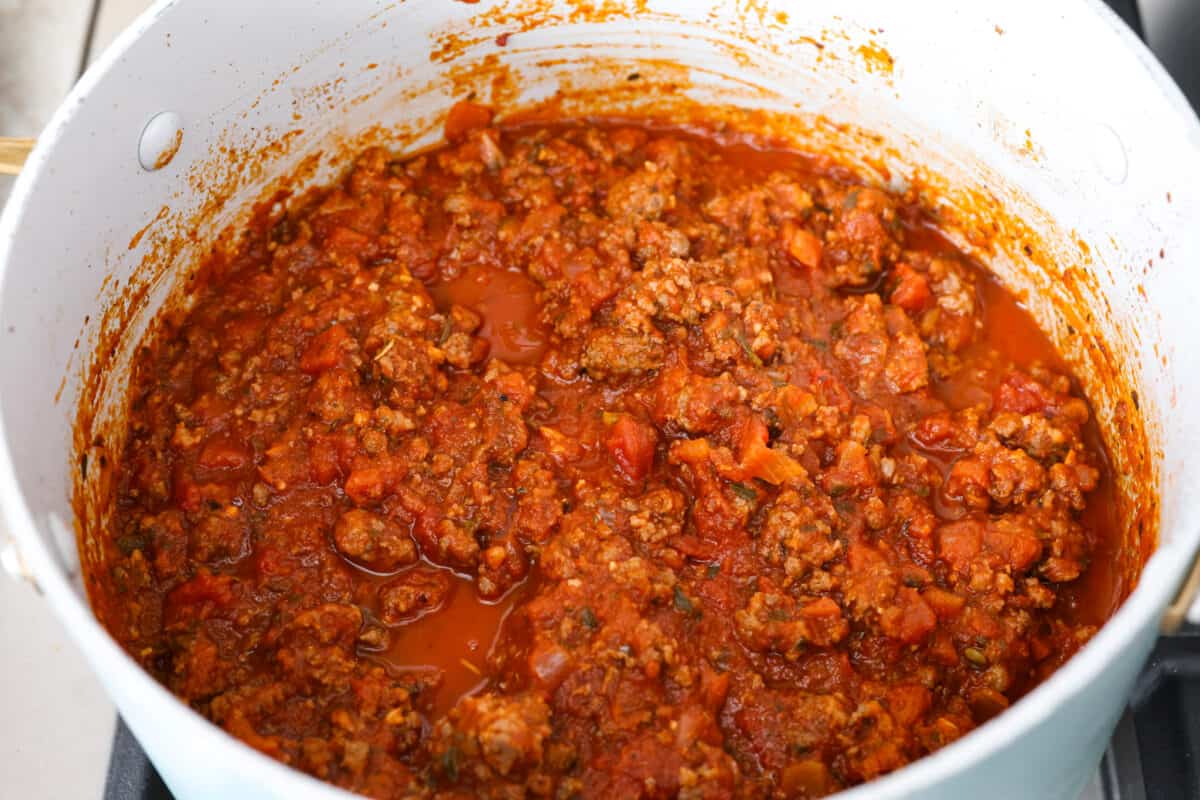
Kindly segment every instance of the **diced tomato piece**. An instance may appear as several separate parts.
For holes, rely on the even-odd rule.
[[[798,424],[817,411],[819,407],[815,397],[811,393],[789,384],[778,391],[776,402],[776,412],[780,420],[785,426]]]
[[[899,591],[897,598],[898,605],[886,608],[881,616],[881,626],[886,634],[907,644],[916,644],[924,640],[937,625],[937,618],[934,613],[915,590],[905,587]]]
[[[819,267],[821,263],[823,248],[821,240],[811,232],[791,222],[786,222],[782,228],[783,243],[788,254],[800,264],[811,269]]]
[[[166,615],[168,620],[175,621],[185,616],[191,618],[202,618],[207,616],[207,609],[202,607],[208,603],[219,609],[228,605],[236,598],[235,585],[236,579],[228,575],[215,575],[205,570],[200,572],[192,578],[171,591],[166,600]]]
[[[719,712],[726,700],[730,686],[731,680],[729,673],[725,672],[718,672],[708,666],[705,662],[701,662],[700,669],[700,696],[703,704],[715,713]]]
[[[950,414],[945,412],[940,412],[924,418],[913,428],[912,437],[920,446],[927,448],[938,446],[956,435],[956,424]]]
[[[635,420],[630,415],[621,414],[610,428],[605,439],[605,445],[621,472],[630,479],[636,481],[642,481],[650,472],[658,439],[656,430],[649,425]]]
[[[172,492],[174,500],[183,511],[193,512],[199,509],[203,496],[201,488],[190,471],[186,469],[178,463],[172,473]]]
[[[1042,553],[1042,544],[1034,532],[1026,528],[1008,524],[1000,524],[1006,521],[1001,519],[999,523],[989,523],[984,533],[983,541],[988,551],[994,554],[1015,572],[1024,572],[1038,560]]]
[[[952,619],[960,613],[965,603],[965,598],[935,586],[928,586],[922,592],[922,597],[926,603],[940,619]]]
[[[444,128],[444,135],[447,140],[453,142],[461,140],[468,133],[473,130],[486,127],[491,123],[493,116],[493,110],[487,107],[467,100],[463,100],[454,104],[449,111]]]
[[[938,556],[958,572],[965,574],[969,572],[972,563],[981,550],[982,524],[974,520],[963,520],[944,525],[937,531],[938,545]]]
[[[711,445],[707,438],[690,439],[678,440],[672,443],[669,455],[672,463],[698,464],[708,459],[712,451]]]
[[[738,440],[738,449],[739,459],[743,460],[750,451],[757,446],[766,446],[769,440],[769,431],[762,419],[756,415],[747,415],[741,422]]]
[[[324,249],[329,252],[348,256],[359,257],[366,251],[377,246],[376,240],[369,236],[347,227],[339,226],[330,231],[324,238]]]
[[[935,632],[927,648],[931,660],[946,666],[954,666],[960,663],[960,657],[949,632],[943,629]]]
[[[340,361],[346,345],[352,338],[347,330],[341,325],[335,324],[311,339],[301,356],[300,367],[303,371],[312,374],[318,373],[336,366]]]
[[[198,456],[197,462],[200,466],[210,469],[239,469],[251,461],[252,455],[244,441],[239,441],[226,434],[218,434],[207,439]]]
[[[315,439],[309,449],[310,467],[310,473],[313,480],[320,484],[328,484],[337,478],[340,473],[339,455],[336,443],[326,438]]]
[[[1053,402],[1053,397],[1045,387],[1024,373],[1014,371],[1008,375],[996,389],[993,396],[993,410],[997,412],[1010,411],[1022,414],[1029,414],[1043,411]]]
[[[359,505],[365,505],[380,501],[391,492],[397,483],[402,480],[407,471],[402,463],[396,459],[386,456],[380,459],[367,461],[356,466],[346,479],[344,489],[347,496]]]
[[[911,312],[920,312],[929,306],[932,300],[932,295],[925,276],[905,264],[901,263],[896,265],[893,271],[897,281],[889,299],[892,304]]]
[[[263,463],[258,468],[259,475],[267,483],[277,490],[282,491],[293,487],[306,481],[310,478],[307,443],[301,439],[296,431],[290,431],[265,450]]]
[[[803,606],[800,612],[801,618],[807,623],[809,640],[815,645],[824,647],[842,640],[849,632],[849,625],[843,616],[841,607],[830,597],[820,597]]]
[[[768,446],[769,432],[763,420],[754,414],[746,417],[742,422],[738,437],[738,452],[741,469],[745,478],[757,478],[776,485],[807,476],[807,472],[798,462],[782,451],[773,449]]]
[[[989,468],[982,458],[972,455],[960,458],[952,466],[947,477],[945,488],[947,496],[963,501],[974,508],[986,508],[988,501]]]
[[[930,691],[923,686],[912,684],[902,684],[889,690],[887,698],[887,706],[894,720],[902,726],[907,727],[917,722],[931,706],[932,698]]]
[[[742,466],[745,476],[759,479],[775,485],[779,485],[807,477],[807,472],[801,464],[787,454],[757,443],[750,448],[742,461]]]

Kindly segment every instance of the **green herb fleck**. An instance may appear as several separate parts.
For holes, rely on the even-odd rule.
[[[450,317],[446,315],[443,319],[441,330],[437,342],[439,347],[445,343],[451,334],[452,328],[452,323]]]
[[[580,615],[582,624],[590,630],[596,630],[599,626],[599,622],[593,611],[590,607],[585,606],[581,610]]]
[[[457,747],[451,746],[442,754],[441,761],[443,771],[452,782],[457,782],[459,774],[459,767],[460,753]]]
[[[708,564],[706,571],[706,576],[708,579],[712,579],[719,575],[721,567],[719,563]]]
[[[749,502],[756,502],[758,498],[756,490],[750,486],[738,482],[734,482],[729,486],[735,494],[741,498]]]
[[[859,189],[854,189],[849,192],[844,199],[842,205],[843,210],[848,211],[854,208],[857,204],[859,193]]]
[[[758,367],[763,367],[763,360],[752,350],[741,331],[733,329],[732,334],[734,338],[744,352],[751,363]]]
[[[844,321],[840,320],[833,322],[830,326],[830,338],[833,340],[837,340],[841,338],[844,330]]]
[[[821,339],[809,339],[808,344],[814,348],[821,351],[828,351],[829,347],[828,341]]]
[[[682,591],[677,583],[674,588],[674,607],[680,612],[688,615],[692,615],[696,614],[697,610],[690,598]]]

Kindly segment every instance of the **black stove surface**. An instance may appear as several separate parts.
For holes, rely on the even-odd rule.
[[[1109,772],[1109,796],[1121,800],[1187,800],[1200,796],[1200,645],[1200,627],[1188,625],[1176,636],[1160,638],[1130,697],[1129,710],[1119,726],[1106,757],[1105,769]]]
[[[1177,635],[1160,639],[1130,699],[1128,711],[1118,725],[1098,777],[1098,795],[1106,800],[1189,800],[1200,796],[1200,627],[1188,626]],[[173,800],[173,797],[123,721],[118,719],[103,800]],[[1168,67],[1195,107],[1200,108],[1200,45],[1181,48],[1168,44],[1168,52],[1161,53]],[[1136,0],[1104,0],[1140,37],[1144,32]],[[1190,29],[1200,32],[1200,2],[1196,2]]]

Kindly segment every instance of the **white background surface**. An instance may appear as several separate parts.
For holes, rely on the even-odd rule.
[[[114,710],[80,655],[32,587],[0,575],[0,719],[0,798],[23,800],[94,800],[102,795],[115,722]],[[100,0],[92,26],[93,4],[87,0],[0,0],[0,136],[36,136],[79,74],[91,24],[93,58],[147,5],[150,0]],[[0,207],[7,196],[12,180],[0,177]]]

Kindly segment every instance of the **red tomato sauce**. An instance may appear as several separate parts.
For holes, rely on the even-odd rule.
[[[818,797],[880,776],[950,743],[1004,710],[1083,645],[1128,591],[1117,571],[1113,484],[1103,444],[1078,384],[1023,308],[990,276],[933,229],[914,195],[885,193],[823,159],[740,138],[600,121],[493,126],[488,110],[463,104],[451,115],[445,147],[403,159],[377,149],[362,153],[341,183],[256,218],[235,258],[209,265],[188,313],[166,320],[138,358],[108,563],[93,601],[112,633],[155,677],[210,720],[269,755],[330,782],[373,797]]]

